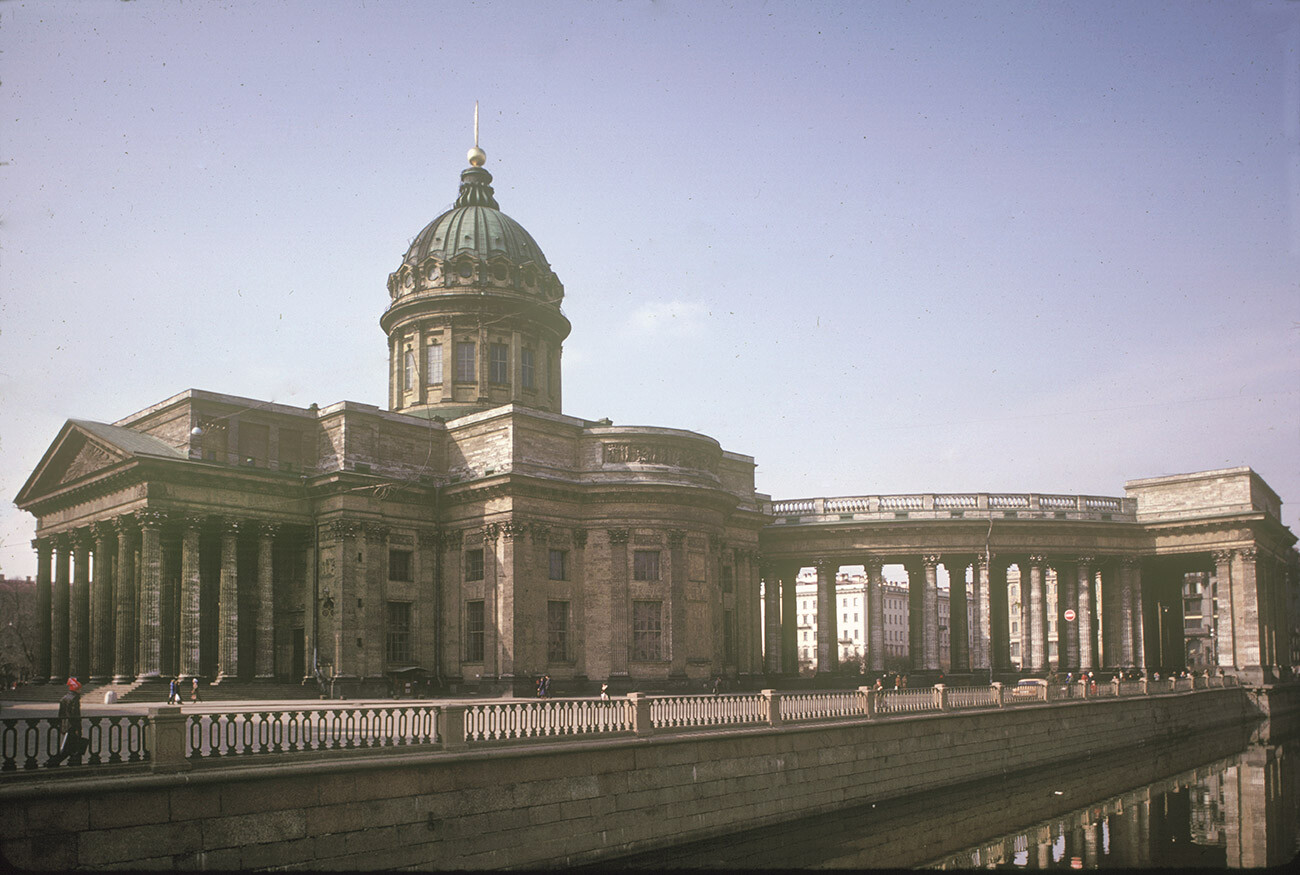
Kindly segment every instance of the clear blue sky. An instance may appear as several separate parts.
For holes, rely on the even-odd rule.
[[[758,488],[777,497],[931,491],[1040,491],[1121,495],[1125,479],[1250,464],[1281,494],[1293,530],[1300,515],[1300,2],[1094,2],[603,3],[181,2],[85,0],[0,4],[0,495],[0,572],[33,574],[32,520],[10,502],[67,417],[111,421],[191,387],[301,405],[349,400],[385,405],[387,349],[377,321],[388,300],[385,283],[413,235],[452,202],[472,135],[473,100],[482,101],[482,141],[502,208],[532,232],[566,286],[565,413],[701,431],[758,460]]]

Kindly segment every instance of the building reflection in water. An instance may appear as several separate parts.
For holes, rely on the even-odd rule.
[[[1300,741],[1293,739],[1273,744],[1253,744],[1244,751],[960,851],[927,865],[934,868],[1065,868],[1082,869],[1123,867],[1232,868],[1276,867],[1292,861],[1300,851],[1296,789],[1300,776]]]
[[[1282,865],[1298,856],[1297,785],[1300,781],[1300,735],[1269,743],[1251,743],[1249,727],[1209,734],[1156,748],[1146,747],[1063,763],[1043,771],[803,818],[790,822],[603,862],[629,868],[979,868],[1084,869],[1125,867],[1244,868]]]

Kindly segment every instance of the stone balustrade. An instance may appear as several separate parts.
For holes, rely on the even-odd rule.
[[[179,771],[197,764],[233,761],[252,756],[407,749],[455,750],[492,745],[573,740],[603,736],[647,736],[839,720],[877,720],[940,712],[1048,705],[1066,699],[1191,694],[1238,684],[1233,675],[1153,681],[1114,681],[1104,685],[1073,684],[1023,683],[1008,693],[1000,683],[967,687],[936,686],[902,690],[763,691],[756,693],[688,696],[650,696],[639,693],[609,700],[567,699],[489,703],[408,704],[230,712],[174,707],[151,708],[148,715],[83,717],[83,731],[91,743],[86,763],[149,763],[154,771]],[[0,719],[0,773],[36,769],[58,744],[57,718]]]
[[[973,518],[1003,518],[1009,515],[1021,518],[1136,521],[1136,499],[1104,496],[1027,493],[1023,494],[988,493],[922,493],[916,494],[801,498],[767,502],[763,511],[775,517],[773,525],[812,524],[850,519],[863,521],[898,518],[900,514],[914,519]]]

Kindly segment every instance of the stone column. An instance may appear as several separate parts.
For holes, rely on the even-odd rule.
[[[90,680],[94,683],[107,683],[111,677],[113,670],[113,649],[114,645],[112,553],[115,545],[113,528],[110,522],[104,521],[95,524],[94,575],[92,586],[91,637],[91,659]]]
[[[118,516],[113,521],[117,531],[117,560],[115,566],[115,627],[114,668],[113,683],[128,683],[134,680],[135,674],[136,591],[133,555],[134,527],[132,519],[128,516]]]
[[[274,606],[273,555],[274,539],[279,527],[273,523],[262,523],[259,527],[258,577],[257,581],[258,599],[257,611],[255,673],[255,680],[269,681],[274,679]]]
[[[873,672],[883,672],[885,667],[884,616],[882,584],[882,561],[876,557],[867,557],[863,563],[867,581],[867,606],[869,665],[869,670]]]
[[[37,554],[37,586],[35,668],[35,678],[40,684],[52,679],[51,657],[52,649],[52,541],[48,538],[36,538],[31,543]]]
[[[90,550],[92,537],[90,529],[84,528],[73,532],[74,570],[73,587],[70,612],[69,651],[69,674],[83,681],[88,680],[90,667],[89,603],[90,599]]]
[[[1119,614],[1118,618],[1119,630],[1119,664],[1122,668],[1129,669],[1135,666],[1133,646],[1134,606],[1131,570],[1135,560],[1126,558],[1120,560],[1117,571],[1119,598]]]
[[[52,592],[50,653],[51,683],[63,684],[69,676],[69,660],[68,637],[70,625],[69,603],[70,593],[71,538],[66,532],[55,536],[55,578]]]
[[[941,557],[933,554],[928,554],[922,557],[924,576],[922,606],[921,642],[924,662],[923,667],[928,671],[936,671],[940,670],[939,645],[937,574],[936,569]]]
[[[1029,667],[1036,672],[1044,672],[1047,668],[1046,613],[1046,601],[1044,587],[1044,568],[1046,557],[1039,555],[1031,555],[1028,561],[1028,582],[1029,596],[1028,607],[1029,615],[1025,619],[1030,631],[1030,646]],[[1022,574],[1022,589],[1026,585]]]
[[[1078,585],[1077,568],[1073,562],[1059,561],[1053,565],[1056,575],[1057,600],[1056,611],[1058,645],[1056,669],[1063,675],[1068,671],[1076,671],[1079,666],[1079,650]],[[1075,621],[1065,621],[1064,614],[1067,609],[1075,611]]]
[[[822,558],[814,562],[817,573],[817,614],[818,618],[817,641],[817,660],[816,673],[821,676],[833,672],[838,668],[838,621],[836,598],[836,579],[839,565],[836,561]]]
[[[200,537],[201,519],[187,516],[183,521],[181,564],[180,599],[179,675],[186,681],[200,676],[200,629],[201,619],[200,596]]]
[[[240,521],[228,517],[222,523],[218,602],[218,659],[216,683],[238,678],[238,536]]]
[[[1131,581],[1132,609],[1133,656],[1135,667],[1141,670],[1145,670],[1147,666],[1144,642],[1145,636],[1144,619],[1145,615],[1144,606],[1143,585],[1140,560],[1135,558],[1130,560],[1129,575]]]
[[[764,614],[764,670],[767,675],[781,673],[781,619],[780,582],[776,575],[773,562],[761,556],[759,563],[763,584]]]
[[[796,677],[799,672],[798,643],[798,616],[797,577],[800,569],[798,565],[783,564],[777,568],[781,586],[781,600],[782,604],[781,619],[781,671],[787,675]]]
[[[1010,634],[1008,587],[1007,579],[1008,563],[1004,560],[998,561],[995,556],[988,556],[988,578],[989,632],[989,657],[991,669],[998,671],[1007,671],[1010,667]]]
[[[669,546],[670,578],[669,582],[670,606],[670,616],[667,639],[670,659],[670,675],[683,680],[686,676],[686,669],[689,647],[686,583],[687,572],[684,546],[687,533],[681,529],[669,529],[667,533]]]
[[[1092,595],[1094,576],[1093,567],[1094,557],[1084,556],[1078,558],[1076,568],[1078,643],[1078,667],[1081,673],[1094,669],[1094,659],[1095,645],[1094,641],[1093,608],[1094,601]]]
[[[610,562],[610,677],[625,678],[629,676],[629,662],[631,642],[630,618],[627,545],[630,538],[630,528],[612,528],[607,530]]]
[[[967,593],[965,575],[968,562],[964,557],[947,557],[944,562],[950,581],[950,603],[949,620],[950,642],[950,671],[954,673],[970,671],[971,665],[970,640],[968,625]]]
[[[1260,668],[1263,664],[1264,649],[1261,645],[1261,623],[1256,560],[1258,551],[1253,546],[1235,550],[1231,570],[1233,620],[1236,655],[1236,670],[1246,669],[1248,678],[1256,683],[1264,681]]]
[[[973,626],[971,638],[971,669],[976,670],[986,670],[990,668],[990,648],[992,635],[990,626],[989,571],[988,564],[985,557],[978,554],[974,557],[972,571],[972,591],[973,607],[972,614]]]
[[[902,562],[908,579],[907,616],[908,665],[911,671],[919,672],[924,670],[925,663],[923,641],[924,611],[923,605],[925,588],[924,583],[925,576],[924,569],[914,557],[908,557]]]
[[[136,515],[141,528],[139,641],[140,645],[137,680],[161,677],[161,602],[162,568],[161,529],[164,519],[163,514],[153,511],[144,511]]]

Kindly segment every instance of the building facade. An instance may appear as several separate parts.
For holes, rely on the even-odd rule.
[[[235,686],[311,680],[343,693],[384,690],[395,678],[427,677],[443,690],[526,690],[544,673],[559,691],[692,688],[720,675],[754,685],[797,674],[802,659],[823,676],[860,657],[869,672],[884,671],[886,657],[904,658],[917,674],[1146,668],[1185,665],[1183,586],[1190,572],[1212,581],[1214,665],[1260,682],[1290,676],[1298,651],[1296,538],[1281,521],[1279,497],[1249,467],[1129,482],[1124,497],[1000,493],[871,495],[774,501],[755,490],[754,460],[695,432],[580,419],[562,411],[563,286],[531,234],[499,208],[481,150],[473,149],[454,206],[421,229],[387,282],[388,409],[350,402],[304,408],[191,389],[112,423],[68,420],[15,499],[37,518],[37,676],[130,685],[179,676]],[[862,578],[840,583],[842,566],[863,566]],[[903,579],[885,582],[885,564],[902,566]],[[940,589],[940,570],[963,585]]]

